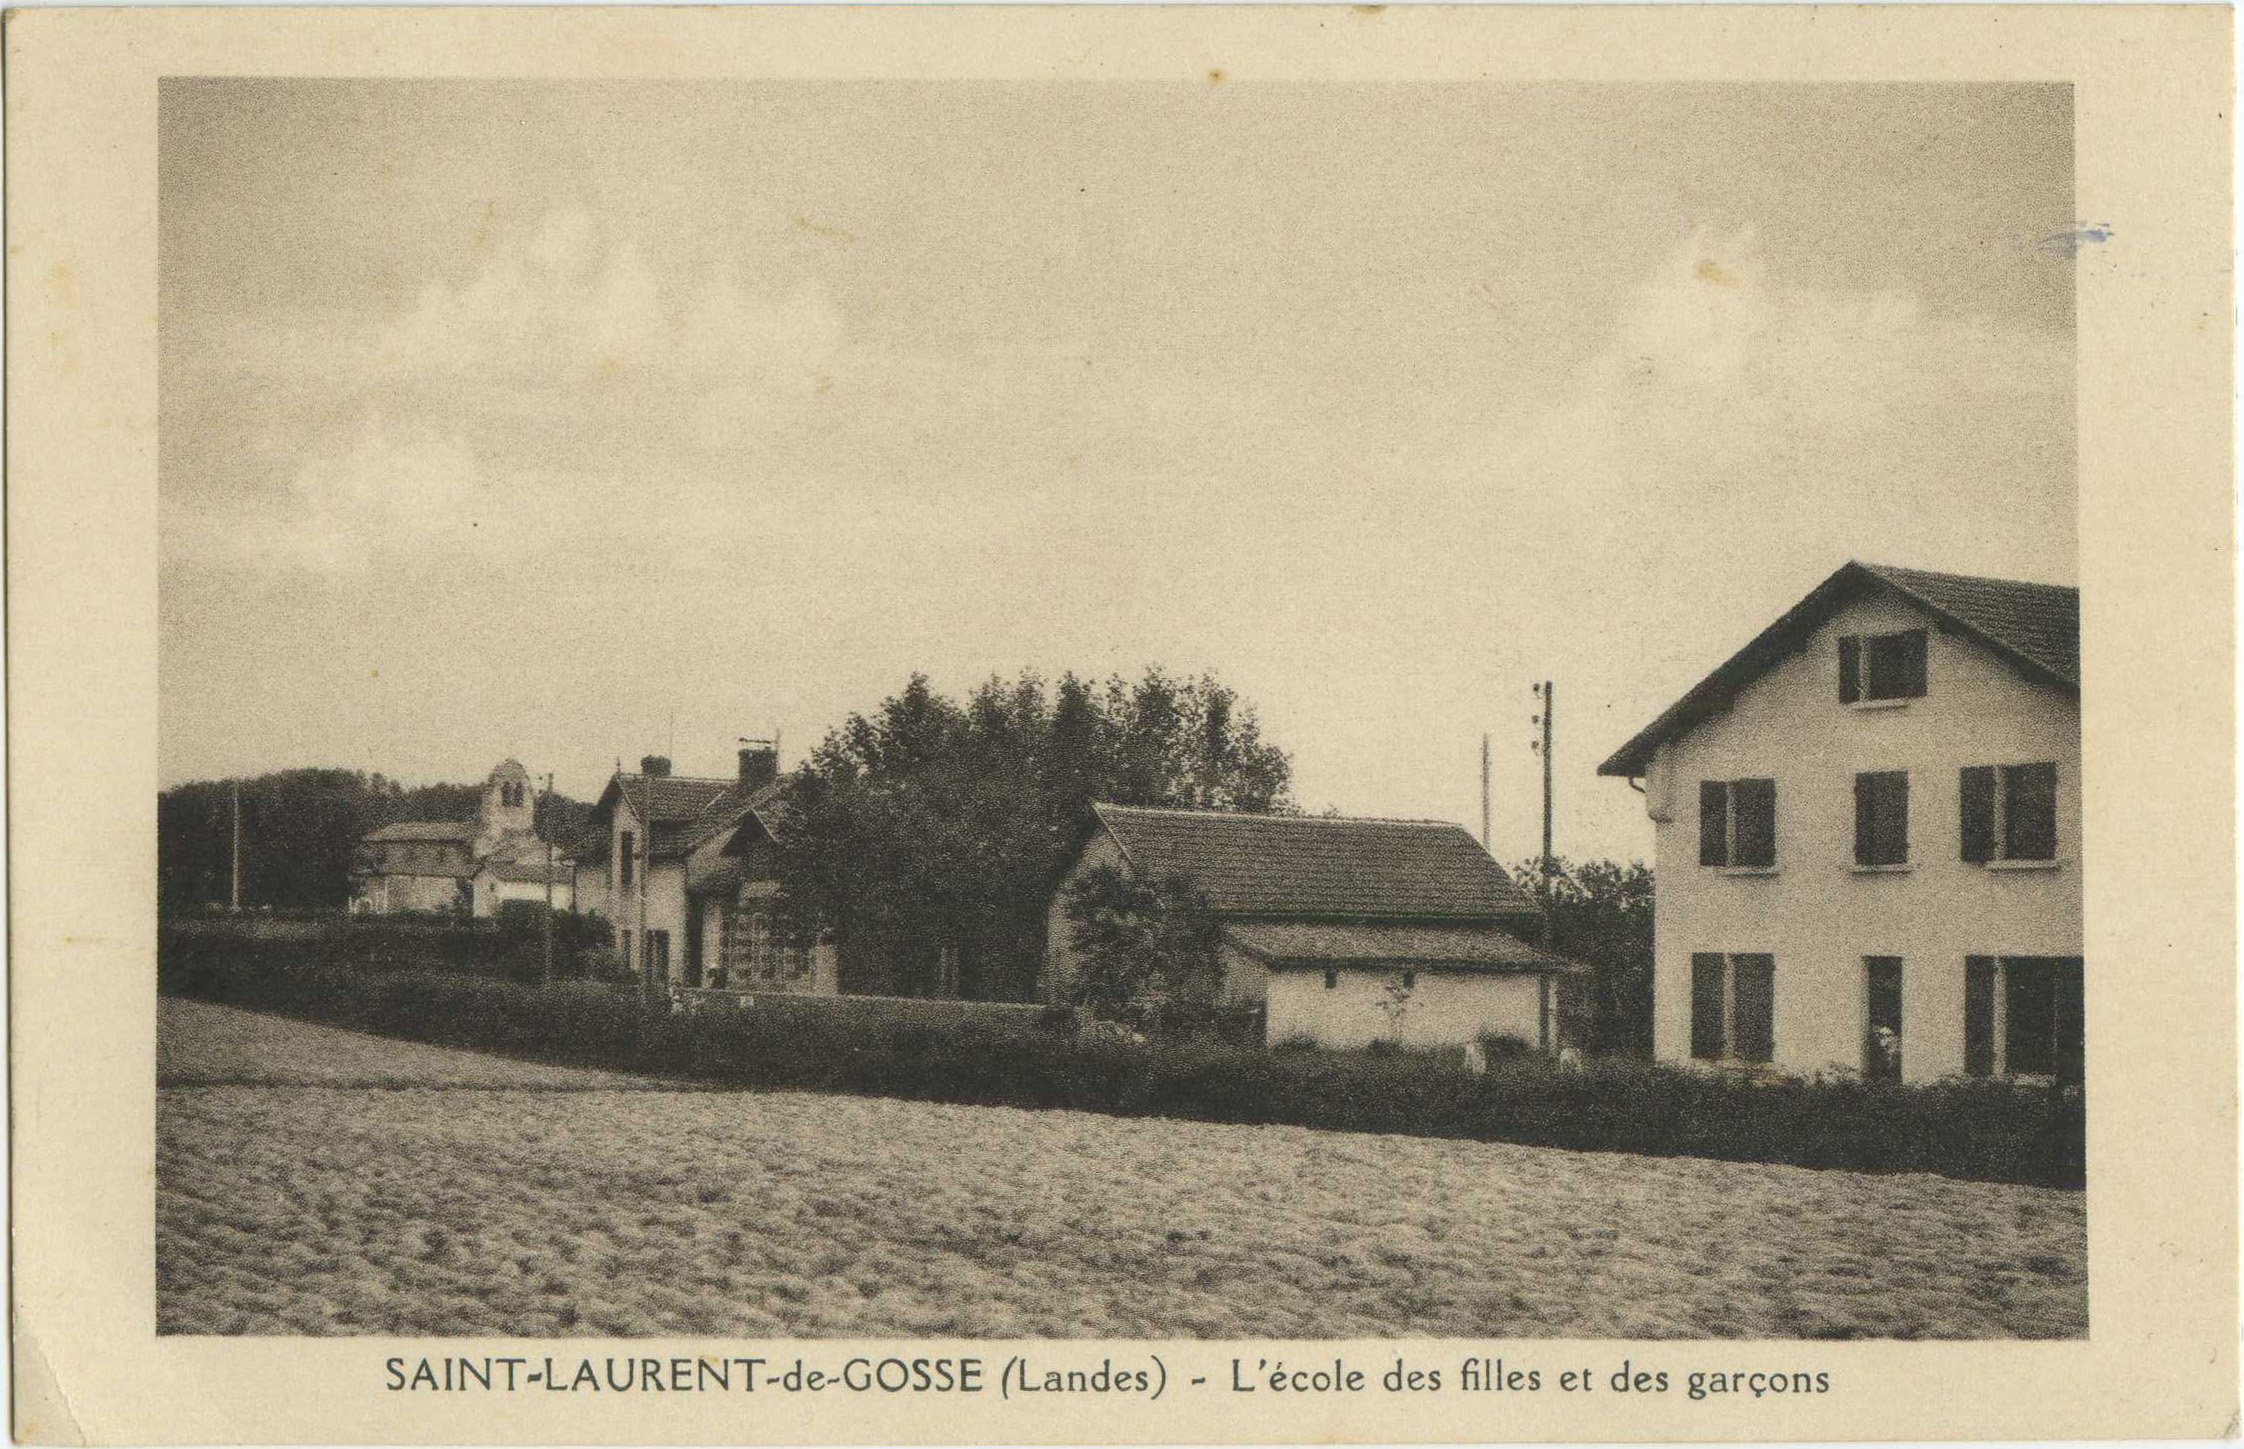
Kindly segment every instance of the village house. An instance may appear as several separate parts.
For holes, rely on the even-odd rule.
[[[550,878],[555,909],[570,909],[573,895],[567,868],[548,864],[546,843],[537,836],[535,791],[527,770],[511,757],[495,767],[488,776],[474,816],[465,820],[396,822],[367,833],[360,842],[360,857],[354,872],[350,910],[366,914],[437,912],[492,916],[509,900],[545,901]]]
[[[834,994],[836,975],[831,945],[804,946],[787,939],[771,917],[774,806],[782,792],[775,747],[759,743],[740,749],[738,774],[731,779],[676,776],[664,756],[645,756],[638,773],[615,772],[594,808],[584,834],[571,854],[579,908],[608,917],[622,958],[644,979],[683,989],[759,990]]]
[[[1337,1049],[1386,1040],[1412,1046],[1455,1046],[1498,1035],[1548,1050],[1557,1048],[1557,980],[1570,966],[1524,939],[1541,920],[1536,903],[1463,827],[1445,822],[1248,814],[1096,805],[1092,832],[1061,879],[1048,911],[1043,995],[1050,1002],[1067,1001],[1076,966],[1068,893],[1090,872],[1109,866],[1148,881],[1187,878],[1206,897],[1220,925],[1218,1004],[1263,1009],[1266,1042],[1302,1040]]]
[[[1951,1076],[2079,1079],[2082,1055],[2082,874],[2078,595],[2074,588],[1848,563],[1598,767],[1641,788],[1657,839],[1654,1048],[1658,1058],[1804,1074],[1837,1069],[1920,1082]]]
[[[805,940],[788,931],[774,911],[778,891],[777,862],[784,817],[776,784],[756,793],[730,823],[707,835],[687,858],[687,955],[681,985],[736,992],[837,996],[840,992],[837,951],[832,942]]]

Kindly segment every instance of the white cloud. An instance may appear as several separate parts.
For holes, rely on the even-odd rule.
[[[1726,239],[1696,233],[1663,258],[1622,306],[1605,347],[1541,398],[1518,408],[1437,465],[1459,507],[1501,526],[1505,548],[1521,559],[1561,539],[1567,556],[1597,565],[1563,572],[1575,590],[1599,588],[1628,570],[1703,569],[1753,558],[1830,560],[1895,548],[1933,565],[1993,567],[1992,551],[2071,545],[2072,454],[2070,340],[2063,335],[1932,313],[1908,293],[1851,291],[1783,283],[1749,231]]]
[[[171,514],[166,528],[187,535],[178,541],[204,552],[216,551],[244,562],[301,567],[332,575],[359,575],[393,550],[427,554],[442,549],[522,546],[545,539],[553,522],[526,479],[496,477],[484,471],[470,451],[448,436],[422,427],[394,424],[378,416],[365,419],[355,433],[303,460],[290,481],[285,503],[236,516]]]
[[[233,563],[280,564],[345,576],[394,550],[472,555],[569,541],[564,521],[662,535],[644,522],[655,500],[685,501],[718,484],[709,455],[750,453],[830,384],[847,342],[840,309],[814,280],[758,289],[726,265],[665,279],[630,239],[610,240],[585,212],[564,207],[491,257],[462,285],[430,278],[401,315],[248,316],[179,343],[184,358],[219,394],[253,398],[260,422],[224,461],[249,475],[227,491],[214,478],[167,489],[166,545],[177,556]],[[699,511],[722,519],[721,499]]]

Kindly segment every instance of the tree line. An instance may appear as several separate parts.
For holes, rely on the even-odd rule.
[[[348,904],[359,839],[376,828],[403,820],[463,820],[474,817],[484,785],[442,783],[408,787],[379,773],[316,767],[272,772],[239,780],[243,906],[284,910],[337,910]],[[167,912],[226,905],[230,898],[233,849],[233,780],[188,782],[158,794],[158,905]],[[556,794],[542,824],[547,837],[566,842],[582,829],[591,806]]]
[[[776,855],[783,917],[837,945],[845,992],[1033,1000],[1054,886],[1091,828],[1091,803],[1281,813],[1294,811],[1291,756],[1263,736],[1255,709],[1213,675],[1179,676],[1154,667],[1137,677],[991,677],[957,700],[914,673],[901,691],[834,727],[795,771],[775,812],[784,847]],[[464,819],[474,815],[481,784],[404,785],[381,774],[299,768],[241,781],[245,906],[333,910],[347,904],[359,838],[381,825],[408,819]],[[1595,1048],[1649,1052],[1652,872],[1642,864],[1560,861],[1551,881],[1552,948],[1596,968],[1576,1000],[1577,1034]],[[229,889],[232,781],[205,781],[165,790],[158,800],[160,900],[167,911],[225,903]],[[1191,920],[1132,919],[1132,911],[1170,909],[1160,891],[1117,894],[1099,928],[1119,943],[1133,934],[1190,956],[1206,933]],[[591,805],[557,795],[544,833],[565,843],[581,833]],[[1515,878],[1540,891],[1539,861],[1514,866]]]

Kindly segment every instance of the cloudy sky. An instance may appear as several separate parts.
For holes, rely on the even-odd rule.
[[[317,763],[416,780],[476,778],[507,753],[589,796],[616,760],[669,749],[682,772],[727,773],[735,736],[783,730],[790,757],[921,670],[955,693],[993,672],[1216,671],[1258,705],[1310,808],[1478,821],[1480,734],[1495,733],[1498,854],[1531,854],[1540,824],[1529,683],[1558,681],[1560,852],[1639,856],[1650,848],[1638,798],[1596,762],[1847,557],[2069,582],[2075,571],[2072,262],[2071,96],[2067,88],[908,83],[533,84],[168,80],[161,95],[161,777],[167,782]]]

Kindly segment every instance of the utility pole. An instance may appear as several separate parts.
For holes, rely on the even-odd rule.
[[[543,962],[541,986],[550,987],[553,981],[553,884],[554,848],[550,830],[551,802],[554,776],[549,772],[545,780],[545,790],[540,800],[537,815],[538,834],[544,839],[545,851],[543,938]]]
[[[238,777],[232,781],[232,834],[230,912],[237,913],[241,910],[241,873],[240,789]]]
[[[1485,850],[1491,850],[1491,817],[1492,785],[1491,736],[1484,732],[1481,753],[1481,842]]]
[[[1546,680],[1533,687],[1541,707],[1534,719],[1541,727],[1541,739],[1533,747],[1541,757],[1543,780],[1543,821],[1541,867],[1543,906],[1543,943],[1547,949],[1551,941],[1551,918],[1552,888],[1555,866],[1553,847],[1553,778],[1552,749],[1555,690],[1553,682]]]
[[[649,893],[649,878],[651,871],[651,846],[653,827],[653,787],[650,781],[644,794],[648,803],[647,818],[638,822],[640,826],[638,846],[640,855],[638,875],[639,897],[637,914],[641,956],[641,972],[647,996],[650,1000],[667,993],[667,982],[661,983],[659,989],[653,974],[655,959],[648,923]]]

